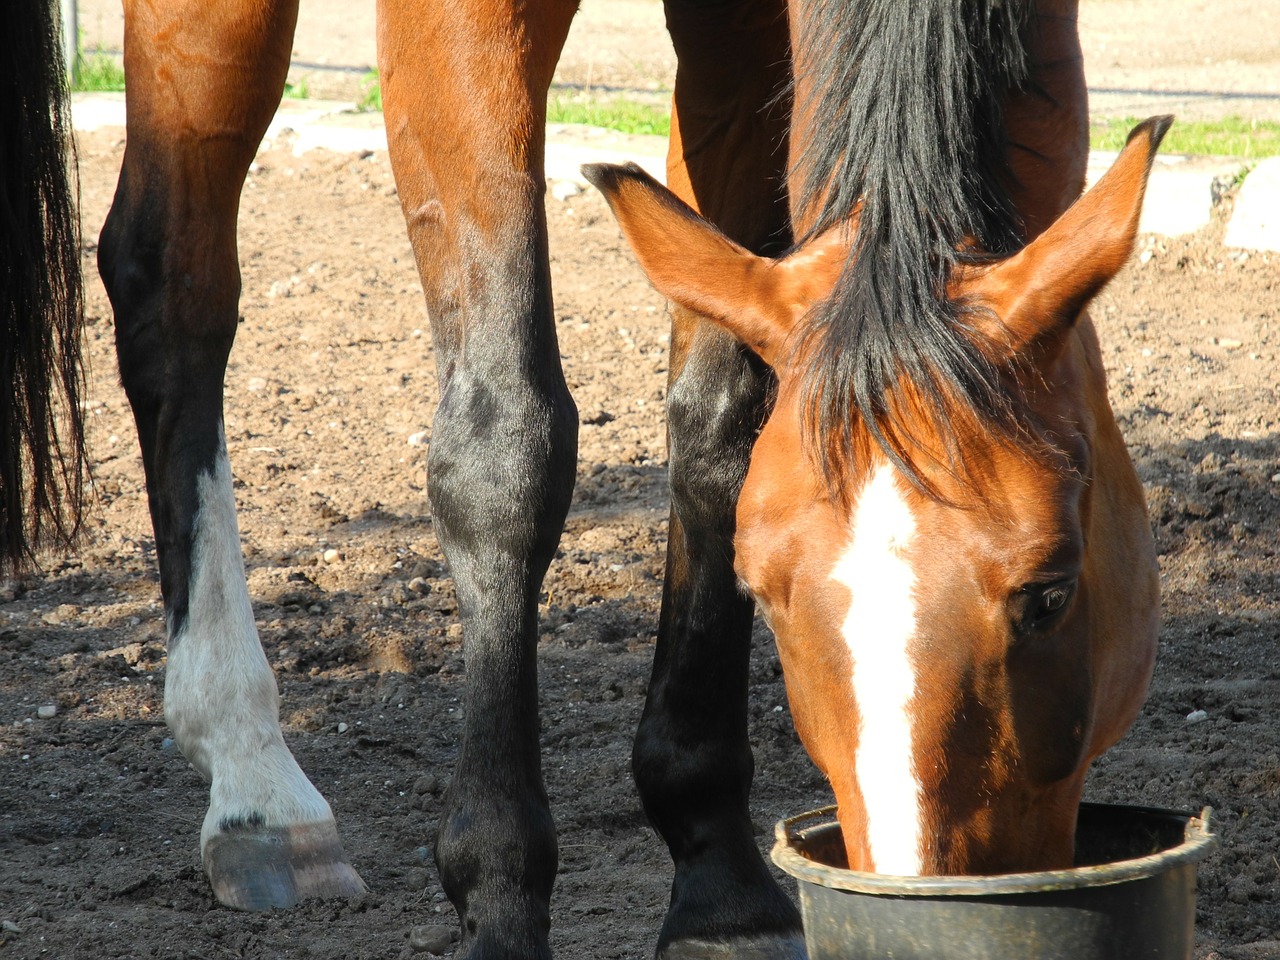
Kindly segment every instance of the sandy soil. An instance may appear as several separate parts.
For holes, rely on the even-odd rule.
[[[286,734],[303,765],[330,799],[369,896],[266,916],[237,915],[213,903],[198,864],[197,841],[206,788],[168,740],[162,721],[163,628],[139,457],[125,400],[116,382],[109,306],[95,279],[89,303],[90,435],[98,500],[81,553],[7,588],[0,606],[0,863],[0,952],[9,957],[400,957],[431,944],[446,950],[454,919],[428,854],[456,749],[463,672],[455,599],[430,527],[423,472],[436,386],[424,310],[385,156],[353,156],[265,152],[247,184],[242,207],[243,323],[227,380],[227,426],[255,615],[281,685]],[[1164,574],[1165,620],[1154,690],[1133,733],[1097,766],[1090,797],[1195,810],[1211,803],[1222,849],[1201,869],[1197,958],[1224,960],[1280,956],[1276,823],[1280,814],[1280,575],[1275,554],[1280,535],[1280,259],[1223,253],[1220,216],[1203,234],[1179,241],[1154,240],[1096,304],[1116,406],[1146,486]],[[569,960],[648,956],[665,906],[670,864],[640,811],[628,770],[629,742],[642,704],[655,630],[666,516],[663,402],[667,355],[665,307],[636,270],[603,203],[592,193],[549,204],[561,348],[583,422],[576,502],[543,595],[541,655],[544,766],[561,839],[561,870],[553,904],[555,950]],[[776,819],[827,802],[828,792],[796,741],[768,632],[757,627],[751,736],[758,764],[754,812],[762,848]],[[87,234],[102,222],[122,154],[119,132],[86,136],[80,150]]]

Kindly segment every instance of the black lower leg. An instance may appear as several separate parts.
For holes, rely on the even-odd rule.
[[[456,582],[463,621],[467,680],[463,740],[435,850],[443,885],[462,918],[462,954],[470,958],[548,958],[549,900],[557,866],[555,833],[541,776],[536,671],[536,603],[542,580],[558,542],[573,491],[577,429],[576,411],[560,374],[547,273],[534,246],[514,261],[511,278],[494,301],[448,336],[438,337],[442,392],[433,430],[429,467],[429,491],[439,539]]]
[[[114,202],[99,241],[99,269],[113,307],[120,374],[138,430],[170,634],[180,631],[187,609],[197,473],[210,471],[223,443],[221,435],[223,375],[236,330],[239,278],[232,239],[224,256],[181,257],[188,248],[170,233],[175,220],[163,170],[135,157],[127,159]],[[233,239],[234,224],[225,227]]]
[[[728,337],[703,335],[683,365],[670,393],[671,480],[673,505],[661,623],[652,679],[633,754],[635,775],[648,817],[669,846],[675,867],[671,906],[659,940],[660,956],[718,956],[723,948],[738,956],[788,956],[797,949],[799,918],[794,906],[773,881],[757,846],[747,804],[754,766],[747,738],[747,686],[754,604],[739,591],[733,568],[734,505],[746,470],[752,440],[763,416],[769,374]]]

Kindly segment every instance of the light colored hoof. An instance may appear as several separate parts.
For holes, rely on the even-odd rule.
[[[730,939],[712,941],[696,939],[683,939],[668,944],[657,953],[657,960],[808,960],[803,935],[793,934]]]
[[[291,907],[302,900],[312,898],[346,898],[366,892],[366,885],[349,863],[333,822],[269,829],[248,824],[214,835],[203,850],[204,867],[218,902],[234,909],[256,911]]]

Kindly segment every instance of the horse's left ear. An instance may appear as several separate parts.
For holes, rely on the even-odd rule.
[[[832,230],[778,261],[754,254],[729,239],[636,165],[593,164],[582,167],[584,176],[603,193],[648,278],[662,295],[726,328],[774,368],[786,357],[786,343],[798,320],[816,300],[828,295],[848,255],[846,230]]]
[[[1169,115],[1148,118],[1131,132],[1125,147],[1107,173],[1040,236],[1015,255],[962,284],[962,295],[993,309],[1000,321],[995,330],[983,330],[1006,360],[1018,357],[1040,363],[1056,356],[1084,306],[1126,265],[1135,241],[1148,177],[1157,149],[1174,119]]]

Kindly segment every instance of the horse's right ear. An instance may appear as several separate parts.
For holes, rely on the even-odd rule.
[[[1162,116],[1149,119],[1132,130],[1127,144],[1107,173],[1051,226],[1016,255],[979,274],[964,292],[992,308],[1002,322],[999,328],[985,331],[1005,358],[1019,357],[1037,364],[1054,358],[1083,308],[1123,267],[1134,246],[1149,173],[1157,150],[1174,118]]]
[[[618,165],[595,164],[582,167],[584,176],[604,194],[640,264],[655,288],[669,299],[725,327],[773,367],[786,356],[784,347],[797,322],[815,300],[827,296],[846,257],[831,251],[837,244],[822,238],[780,261],[755,255],[728,238],[635,164]]]

